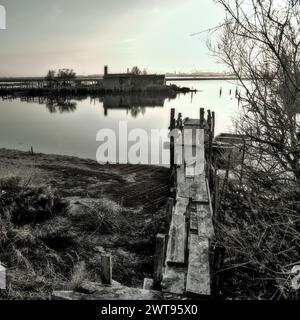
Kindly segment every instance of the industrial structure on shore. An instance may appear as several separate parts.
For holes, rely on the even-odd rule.
[[[103,86],[105,90],[118,90],[125,91],[135,89],[143,90],[149,88],[160,88],[166,85],[166,80],[165,75],[147,74],[138,74],[127,72],[128,73],[108,74],[108,66],[105,66],[104,69]]]

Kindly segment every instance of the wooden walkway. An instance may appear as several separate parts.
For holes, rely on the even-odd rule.
[[[188,119],[184,124],[182,132],[183,137],[182,152],[179,148],[179,155],[183,155],[183,163],[176,167],[176,195],[175,204],[172,209],[170,227],[167,246],[165,266],[162,279],[161,285],[163,292],[184,295],[204,295],[206,296],[211,294],[210,249],[210,241],[214,234],[212,218],[212,208],[209,189],[206,174],[205,151],[205,134],[204,129],[200,129],[200,119]],[[197,156],[195,158],[191,151]]]
[[[203,107],[200,111],[200,119],[188,119],[182,124],[175,126],[175,110],[172,108],[170,130],[176,129],[176,137],[171,137],[171,152],[170,156],[172,173],[175,177],[173,187],[176,192],[172,192],[175,196],[169,199],[167,207],[167,217],[170,226],[168,234],[158,234],[156,238],[156,250],[154,260],[154,268],[153,279],[145,278],[143,289],[126,287],[115,283],[112,279],[112,257],[102,257],[101,272],[102,284],[97,284],[97,291],[94,284],[92,284],[91,294],[83,296],[73,292],[55,292],[52,298],[69,300],[84,299],[94,299],[98,300],[109,299],[159,299],[177,296],[182,298],[187,297],[207,297],[212,295],[212,270],[221,269],[215,266],[223,259],[216,249],[212,250],[212,245],[214,233],[213,222],[213,211],[209,185],[209,181],[212,177],[212,167],[211,149],[214,130],[214,115],[208,111],[208,119],[206,124],[204,118],[204,110]],[[217,210],[214,207],[215,215]]]

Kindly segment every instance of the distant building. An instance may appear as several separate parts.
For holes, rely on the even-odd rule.
[[[145,89],[165,86],[166,82],[165,75],[158,75],[154,74],[144,75],[138,75],[131,73],[109,74],[107,66],[105,66],[104,72],[103,83],[104,89],[109,90],[141,90]]]

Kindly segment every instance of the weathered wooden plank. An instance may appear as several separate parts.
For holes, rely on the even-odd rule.
[[[204,174],[197,176],[193,178],[188,177],[184,179],[183,177],[182,179],[182,172],[178,170],[178,175],[177,173],[178,178],[177,183],[177,199],[180,198],[190,198],[195,202],[199,202],[208,203],[209,201],[209,196],[207,191],[207,187]]]
[[[193,183],[190,188],[190,198],[192,198],[192,201],[195,202],[200,202],[207,203],[209,202],[209,198],[208,194],[206,181],[204,173],[194,178]]]
[[[209,260],[209,240],[190,233],[189,249],[189,260],[187,277],[186,288],[186,293],[190,294],[201,295],[210,295],[211,293],[210,275]]]
[[[187,271],[186,269],[172,266],[166,266],[164,274],[162,284],[161,282],[162,291],[165,292],[177,294],[183,294],[185,293],[185,289],[186,275]]]
[[[195,165],[193,164],[191,165],[187,165],[185,169],[185,176],[188,177],[194,177],[195,175]]]
[[[184,125],[187,126],[198,126],[196,127],[200,128],[200,119],[191,119],[189,118],[185,120]]]
[[[177,167],[176,174],[177,182],[176,180],[177,184],[177,185],[181,185],[185,183],[185,172],[184,165],[181,166]]]
[[[189,202],[189,199],[187,198],[177,197],[175,208],[175,212],[174,210],[175,215],[180,215],[184,216],[186,213]]]
[[[133,288],[122,286],[98,286],[97,290],[90,294],[71,291],[54,291],[52,295],[52,300],[161,300],[162,296],[161,292],[156,291],[152,290],[146,290],[137,288]]]
[[[198,216],[198,235],[201,236],[205,236],[209,238],[212,238],[214,235],[214,230],[212,216],[211,214],[205,214],[203,213],[211,211],[209,205],[199,205],[204,208],[199,212],[202,213],[204,214],[202,215]]]
[[[185,259],[186,239],[187,236],[186,231],[186,226],[185,217],[180,215],[176,215],[174,214],[172,218],[172,221],[169,233],[169,239],[167,249],[167,263],[171,265],[171,264],[176,265],[181,265],[185,263]]]
[[[197,223],[197,233],[200,237],[201,236],[209,238],[212,238],[214,234],[212,215],[211,209],[209,204],[198,204],[198,203],[195,205],[191,205],[190,212],[194,214],[197,218],[193,218],[197,221],[194,221],[194,229],[193,229],[195,232],[196,226],[195,226]]]
[[[201,175],[204,171],[205,164],[204,145],[193,146],[185,145],[184,148],[184,158],[186,170],[186,172],[188,168],[193,166],[194,168],[193,176],[197,175]],[[188,176],[187,172],[186,173],[185,171],[186,176]]]
[[[181,197],[182,198],[189,198],[189,181],[186,179],[185,178],[184,166],[181,166],[177,168],[177,198]]]
[[[191,205],[189,210],[190,214],[190,232],[194,234],[198,234],[198,235],[203,237],[212,238],[214,234],[214,231],[212,217],[209,204],[198,204],[198,203],[195,205]]]

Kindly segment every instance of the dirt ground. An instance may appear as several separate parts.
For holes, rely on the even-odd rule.
[[[118,216],[112,215],[109,220],[112,225],[116,224],[118,228],[112,228],[110,232],[100,232],[97,228],[89,231],[83,221],[74,226],[74,212],[67,215],[68,224],[71,220],[73,230],[77,234],[77,243],[83,243],[87,241],[89,245],[83,255],[89,259],[87,263],[91,268],[98,264],[99,255],[106,253],[112,254],[113,260],[113,279],[129,286],[142,287],[143,277],[151,277],[153,269],[153,257],[155,246],[155,237],[157,233],[166,231],[165,220],[165,207],[169,193],[169,170],[165,168],[140,165],[100,165],[96,161],[66,156],[38,154],[33,154],[14,150],[0,149],[0,179],[9,176],[21,177],[23,184],[27,187],[50,187],[54,190],[63,198],[69,200],[71,212],[76,207],[84,206],[89,203],[100,201],[108,208],[112,208],[112,213],[120,212],[120,222]],[[48,290],[64,288],[64,285],[58,287],[55,285]],[[93,268],[92,273],[97,273],[97,268]],[[30,297],[40,297],[30,293]],[[65,247],[64,254],[69,249]],[[97,276],[91,280],[97,280]]]

